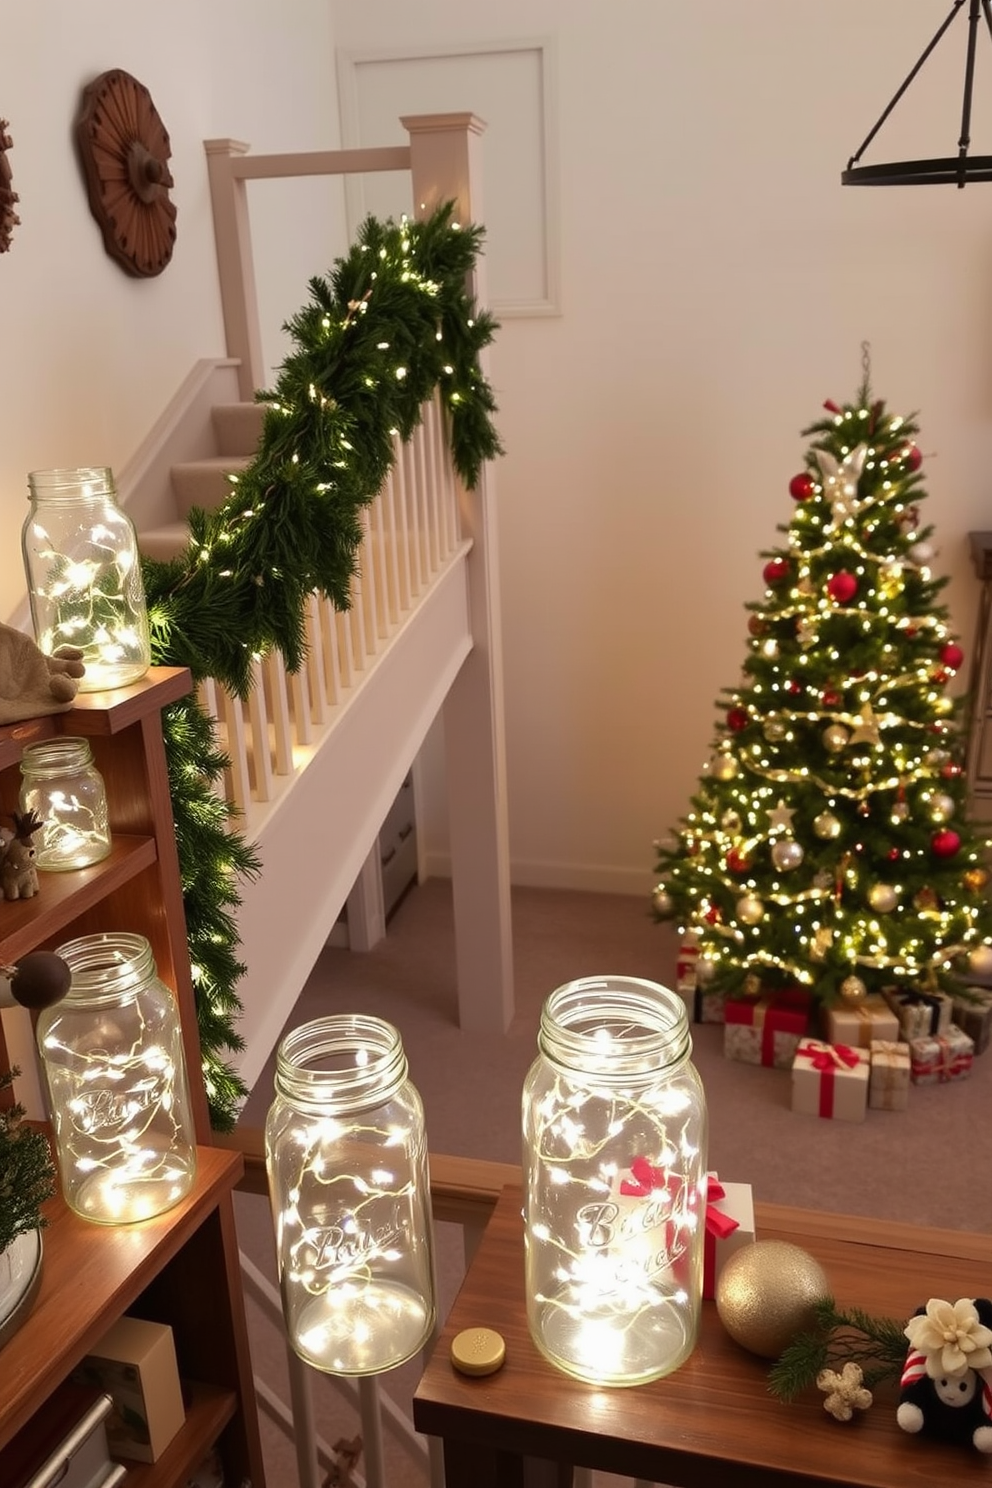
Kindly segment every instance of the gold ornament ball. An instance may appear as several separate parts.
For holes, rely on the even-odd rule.
[[[738,768],[736,759],[730,754],[720,753],[713,757],[710,764],[710,774],[716,780],[724,782],[731,780],[736,776]]]
[[[705,956],[700,956],[697,961],[696,968],[696,974],[697,980],[700,985],[706,985],[712,980],[716,972],[716,962]]]
[[[987,975],[992,973],[992,946],[984,944],[975,948],[968,957],[968,965],[971,972],[977,975]]]
[[[763,730],[763,735],[768,742],[778,742],[784,739],[788,732],[788,724],[783,720],[776,717],[770,717],[764,725]]]
[[[898,902],[898,894],[893,886],[882,883],[877,883],[869,890],[868,901],[872,909],[879,913],[890,913],[896,906]]]
[[[841,982],[839,990],[841,998],[846,1005],[857,1005],[864,1001],[867,994],[866,984],[860,978],[852,974],[847,977]]]
[[[983,868],[976,867],[968,870],[963,874],[963,881],[967,888],[973,892],[977,892],[984,888],[989,880],[989,873]]]
[[[730,1336],[745,1349],[762,1357],[777,1358],[796,1336],[814,1326],[816,1304],[831,1294],[826,1273],[814,1257],[799,1247],[783,1241],[758,1240],[734,1253],[724,1266],[717,1281],[715,1299],[718,1316]]]
[[[760,977],[753,973],[748,973],[745,978],[741,989],[745,997],[750,998],[756,998],[760,995],[762,988]]]
[[[816,836],[822,840],[835,840],[841,832],[841,824],[839,820],[832,812],[825,811],[816,816],[813,822],[813,828]]]
[[[765,911],[764,904],[757,895],[745,895],[736,903],[736,915],[741,922],[750,926],[756,925],[763,918]]]
[[[828,752],[836,754],[841,752],[847,744],[849,735],[846,729],[840,725],[835,724],[828,727],[823,731],[822,740],[824,745]]]

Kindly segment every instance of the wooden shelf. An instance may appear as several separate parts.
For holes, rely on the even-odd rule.
[[[156,862],[156,845],[151,837],[114,836],[109,857],[87,868],[64,872],[39,872],[39,892],[33,898],[0,904],[0,962],[9,965],[32,950],[60,938],[60,932],[85,913],[102,903],[107,896]]]
[[[126,1488],[166,1488],[184,1481],[202,1460],[235,1413],[237,1398],[232,1392],[201,1384],[184,1382],[184,1394],[186,1398],[186,1420],[180,1431],[154,1465],[128,1461]]]
[[[197,1175],[191,1194],[173,1209],[156,1218],[128,1225],[104,1226],[85,1221],[68,1209],[59,1194],[44,1207],[48,1225],[43,1231],[42,1287],[28,1318],[4,1351],[0,1382],[0,1447],[19,1431],[43,1402],[105,1333],[111,1321],[131,1307],[157,1273],[179,1252],[217,1205],[219,1195],[230,1192],[241,1173],[243,1164],[236,1153],[202,1146],[197,1151]]]

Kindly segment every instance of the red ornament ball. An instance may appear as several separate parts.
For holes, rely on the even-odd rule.
[[[951,673],[944,668],[940,667],[934,670],[931,674],[931,680],[938,685],[945,685],[949,680]]]
[[[762,637],[767,631],[768,627],[765,621],[757,614],[753,614],[749,617],[748,624],[748,631],[754,637]]]
[[[789,560],[783,557],[770,560],[763,569],[763,577],[766,585],[774,585],[788,579],[791,571]]]
[[[897,847],[892,847],[889,851],[888,856],[889,860],[894,862],[900,858],[900,849]]]
[[[841,570],[830,578],[826,586],[828,595],[837,603],[844,604],[851,600],[857,592],[858,582],[855,576],[846,571]]]
[[[838,707],[842,701],[840,693],[833,689],[826,689],[822,695],[822,703],[824,707],[832,709]]]
[[[747,710],[742,707],[733,707],[728,712],[726,716],[727,727],[733,732],[740,732],[748,726],[749,720],[749,716]]]
[[[964,659],[963,649],[955,643],[949,643],[940,651],[940,660],[945,667],[952,671],[958,670],[961,666]]]
[[[958,833],[949,829],[945,829],[934,834],[931,840],[931,850],[934,855],[941,858],[951,858],[960,850],[961,841]]]
[[[718,905],[710,905],[706,912],[704,917],[710,925],[714,925],[720,922],[721,918],[721,913]]]
[[[798,502],[806,501],[814,494],[815,484],[810,474],[805,471],[794,476],[789,485],[789,491],[792,498]]]
[[[801,694],[803,691],[803,684],[797,680],[793,679],[788,684],[788,691],[795,696]]]
[[[953,779],[959,777],[963,772],[963,768],[960,764],[953,762],[947,762],[941,766],[940,775],[945,779]]]
[[[910,470],[914,472],[918,470],[921,466],[923,457],[921,452],[916,445],[908,445],[903,452],[903,457],[909,466]]]
[[[738,849],[734,848],[729,851],[726,856],[726,866],[729,872],[736,874],[742,874],[748,872],[751,867],[751,861],[746,858]]]

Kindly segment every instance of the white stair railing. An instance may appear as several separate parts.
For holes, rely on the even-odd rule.
[[[250,829],[264,804],[272,802],[304,765],[322,730],[330,726],[439,575],[468,547],[461,539],[456,478],[450,460],[439,401],[435,399],[424,407],[422,423],[406,446],[396,440],[395,463],[375,501],[362,514],[363,533],[348,611],[342,612],[316,594],[308,602],[306,620],[307,654],[301,670],[291,674],[278,651],[253,659],[251,689],[246,699],[239,698],[211,678],[199,687],[199,701],[213,722],[216,738],[231,762],[223,780],[223,793]]]

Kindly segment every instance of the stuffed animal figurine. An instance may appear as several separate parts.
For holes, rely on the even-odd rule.
[[[85,673],[81,649],[67,646],[60,647],[53,656],[45,655],[30,636],[0,622],[0,726],[62,711],[70,707],[78,690],[79,680]]]
[[[911,1343],[902,1374],[897,1422],[905,1432],[924,1432],[947,1441],[971,1446],[984,1453],[992,1453],[992,1301],[986,1298],[962,1299],[953,1304],[934,1298],[918,1309],[904,1330]]]
[[[34,834],[41,829],[43,822],[32,810],[22,814],[12,813],[15,829],[14,835],[4,844],[2,861],[0,865],[0,884],[5,899],[10,901],[35,897],[39,888],[38,874],[35,862]]]

